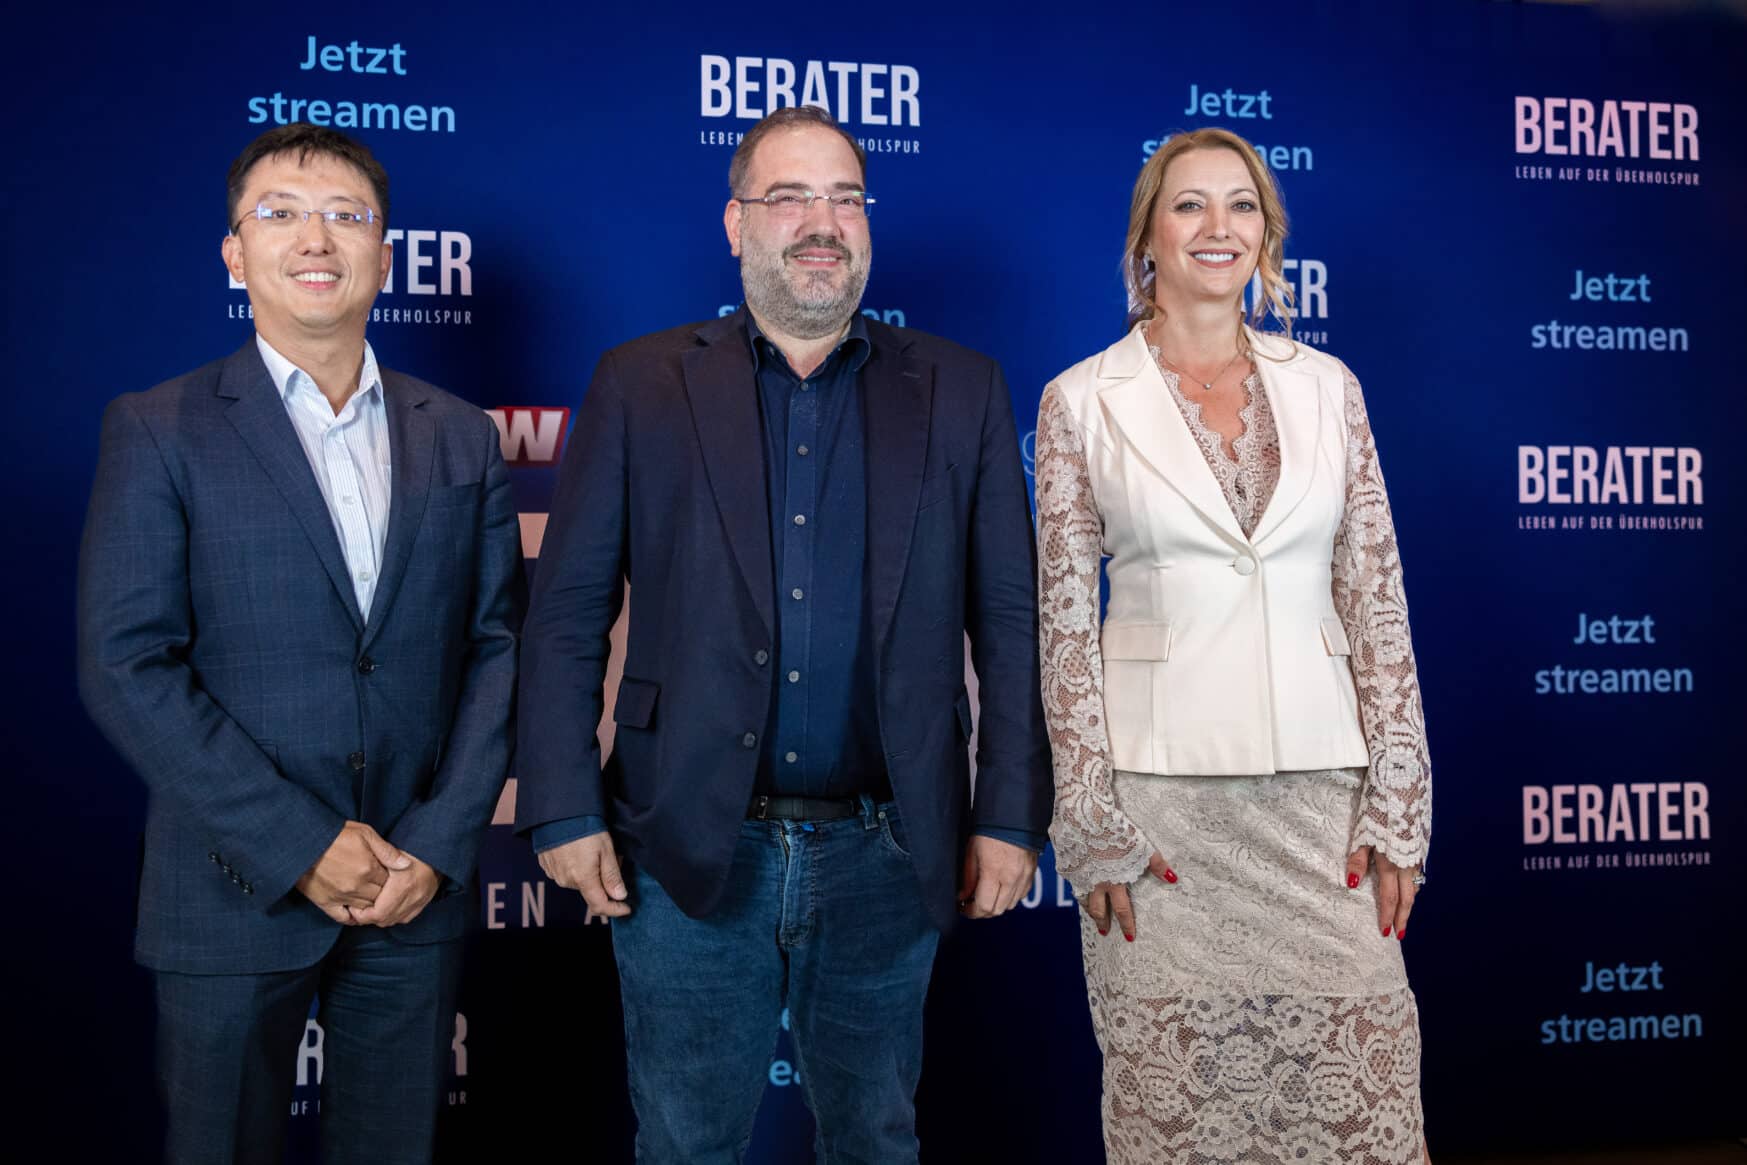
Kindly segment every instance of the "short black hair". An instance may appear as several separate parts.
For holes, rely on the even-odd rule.
[[[336,130],[306,122],[297,122],[276,127],[261,134],[246,146],[230,166],[227,181],[227,229],[234,230],[238,222],[238,211],[248,174],[256,164],[269,157],[296,154],[300,166],[312,155],[329,157],[350,165],[365,177],[373,189],[377,205],[373,208],[385,229],[389,214],[389,182],[385,169],[366,146],[349,136]]]
[[[866,152],[857,139],[839,124],[826,109],[810,105],[777,107],[745,132],[732,157],[729,172],[730,197],[737,198],[746,193],[742,188],[754,151],[761,140],[775,130],[815,126],[832,130],[843,137],[854,153],[864,187],[866,182]]]

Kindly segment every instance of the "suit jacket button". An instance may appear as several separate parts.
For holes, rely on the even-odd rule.
[[[354,772],[360,772],[364,770],[365,766],[365,754],[361,751],[357,751],[350,754],[347,759],[348,767]]]
[[[757,665],[762,666],[768,662],[769,654],[765,649],[759,649],[754,654],[754,660]]]
[[[368,656],[364,656],[357,662],[357,669],[361,674],[368,675],[374,672],[378,665]]]
[[[741,743],[745,749],[752,749],[756,747],[758,741],[757,734],[748,732],[743,735]]]
[[[1233,568],[1240,576],[1247,576],[1254,573],[1258,567],[1254,558],[1247,554],[1241,554],[1232,563]]]

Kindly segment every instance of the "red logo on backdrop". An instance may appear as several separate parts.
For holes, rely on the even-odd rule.
[[[550,407],[506,406],[486,411],[498,429],[502,456],[510,466],[533,467],[557,465],[561,457],[570,414],[570,408]]]

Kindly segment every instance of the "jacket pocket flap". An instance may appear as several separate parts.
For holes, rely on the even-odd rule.
[[[613,720],[618,725],[635,728],[647,728],[652,724],[660,685],[626,676],[621,680],[613,711]]]
[[[1164,661],[1169,659],[1172,642],[1172,624],[1168,622],[1155,623],[1139,623],[1105,624],[1101,637],[1101,648],[1104,659],[1127,660]]]
[[[967,689],[961,688],[955,701],[955,710],[962,733],[967,740],[971,737],[973,730],[973,715]]]
[[[1328,654],[1332,656],[1347,656],[1351,654],[1349,642],[1342,623],[1338,617],[1328,616],[1320,620],[1321,632]]]

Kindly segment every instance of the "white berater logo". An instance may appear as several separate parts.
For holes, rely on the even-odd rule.
[[[1519,154],[1538,154],[1699,161],[1698,115],[1696,107],[1686,103],[1604,100],[1598,103],[1583,98],[1516,96],[1515,101],[1515,151]]]
[[[756,121],[777,108],[807,105],[822,107],[840,123],[870,126],[920,126],[919,73],[915,67],[904,65],[809,60],[798,64],[784,58],[700,55],[700,115],[710,118],[732,117]]]

